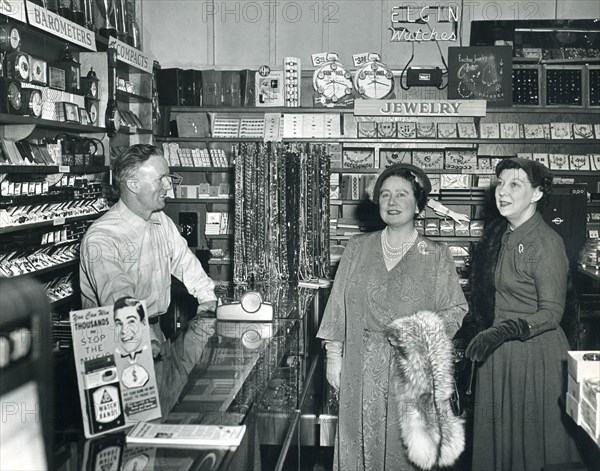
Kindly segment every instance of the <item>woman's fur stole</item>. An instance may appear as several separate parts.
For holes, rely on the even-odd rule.
[[[454,390],[452,341],[446,336],[443,320],[433,312],[421,311],[411,316],[398,319],[388,326],[388,337],[394,348],[394,372],[391,395],[397,402],[399,412],[401,436],[409,459],[420,468],[428,470],[436,466],[450,466],[455,462],[463,450],[465,441],[463,421],[452,413],[449,400]]]

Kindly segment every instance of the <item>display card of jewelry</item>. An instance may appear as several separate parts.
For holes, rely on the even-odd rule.
[[[500,135],[501,139],[518,139],[522,138],[522,131],[520,123],[500,123]]]
[[[592,124],[585,124],[573,123],[573,135],[575,139],[594,139],[594,132]]]
[[[443,139],[457,138],[458,136],[457,128],[456,123],[439,123],[437,126],[437,137]]]
[[[302,137],[311,138],[318,138],[327,137],[324,135],[325,123],[325,118],[323,114],[304,114],[302,117]]]
[[[514,105],[540,105],[541,79],[541,66],[535,65],[513,65],[512,78],[512,100]]]
[[[323,114],[324,121],[323,128],[322,137],[327,138],[337,138],[341,137],[341,119],[339,114]]]
[[[591,154],[589,155],[590,159],[590,162],[591,170],[596,171],[600,171],[600,154]]]
[[[532,156],[532,161],[536,161],[541,163],[547,167],[549,167],[549,154],[545,153],[533,153]]]
[[[569,170],[569,156],[565,154],[549,154],[549,168],[552,170]]]
[[[416,123],[416,138],[435,138],[437,132],[436,123],[433,122],[427,123],[418,122],[420,123]]]
[[[492,172],[495,170],[492,166],[490,157],[479,157],[477,161],[477,169],[485,173]]]
[[[542,124],[523,124],[524,135],[525,139],[543,139],[545,138],[544,134],[544,130]]]
[[[545,106],[583,106],[583,74],[584,66],[545,66]]]
[[[423,169],[424,170],[441,169],[443,168],[444,158],[444,151],[430,150],[432,151],[415,151],[412,156],[413,164]]]
[[[370,149],[364,149],[366,150],[358,149],[345,149],[343,152],[343,159],[342,164],[343,168],[351,168],[355,169],[368,168],[375,168],[375,154],[374,150]]]
[[[256,138],[263,139],[265,132],[265,121],[264,117],[242,117],[240,121],[239,138]]]
[[[458,131],[458,137],[462,139],[475,139],[478,137],[477,133],[477,129],[474,122],[460,122],[457,123]]]
[[[587,82],[588,86],[588,106],[593,107],[600,107],[600,66],[593,66],[587,65],[588,74],[588,78]]]
[[[480,123],[479,129],[481,138],[484,139],[496,139],[500,138],[499,123]]]
[[[397,134],[398,138],[403,139],[408,139],[416,137],[416,126],[414,122],[397,122]]]
[[[403,150],[380,150],[380,168],[386,168],[392,165],[399,163],[412,163],[412,152]]]
[[[445,155],[445,163],[444,168],[449,169],[459,169],[472,170],[477,168],[477,155],[475,150],[459,149],[453,150],[446,150]]]
[[[299,138],[304,137],[303,134],[304,125],[303,120],[303,115],[298,113],[285,113],[283,116],[283,138]]]
[[[589,155],[569,155],[569,164],[570,170],[587,171],[591,170],[590,159]]]
[[[357,124],[357,132],[359,138],[373,138],[377,137],[377,123],[373,121],[358,121]]]
[[[377,123],[377,136],[381,138],[397,138],[397,126],[395,121],[382,121]]]
[[[551,139],[555,139],[568,140],[573,138],[572,129],[572,123],[568,122],[553,122],[550,126],[551,135]]]
[[[239,137],[240,119],[235,117],[230,117],[226,115],[217,114],[213,115],[211,113],[211,136],[221,138],[235,138]]]
[[[264,118],[265,118],[264,137],[265,142],[276,142],[281,141],[283,132],[282,128],[283,124],[280,113],[265,113]]]

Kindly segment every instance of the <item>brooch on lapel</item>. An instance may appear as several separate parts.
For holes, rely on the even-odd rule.
[[[417,245],[418,250],[422,255],[429,254],[429,252],[425,249],[427,249],[427,245],[425,241],[420,241]]]
[[[524,251],[524,246],[521,242],[518,246],[518,250],[519,254],[522,254]]]

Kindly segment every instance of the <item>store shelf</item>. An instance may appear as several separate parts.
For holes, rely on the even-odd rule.
[[[480,237],[474,236],[433,236],[425,235],[425,237],[434,241],[455,243],[458,242],[476,242],[480,240]],[[334,235],[330,235],[329,240],[348,240],[358,234],[353,235],[342,235],[338,236]],[[360,234],[365,234],[364,232],[360,232]]]
[[[56,271],[76,265],[79,263],[79,257],[72,260],[38,270],[20,275],[13,277],[9,278],[21,278],[30,276],[34,276],[36,277],[49,272]]]
[[[59,307],[63,306],[71,302],[74,298],[74,294],[70,295],[55,301],[52,301],[50,304],[51,309],[55,309]]]
[[[0,165],[0,173],[14,173],[43,174],[66,173],[75,173],[79,174],[90,173],[101,173],[109,170],[109,166],[61,166],[55,165],[51,166],[41,165]]]
[[[167,203],[171,202],[172,203],[217,203],[221,202],[225,203],[233,201],[233,197],[221,198],[210,198],[199,198],[195,199],[189,198],[176,198],[166,199]]]
[[[208,239],[213,240],[211,239],[222,240],[233,239],[234,235],[235,234],[205,234],[205,238]]]
[[[589,267],[584,268],[578,265],[578,271],[588,276],[597,281],[600,281],[600,271]]]
[[[134,103],[151,103],[152,99],[148,97],[143,96],[131,93],[121,90],[117,89],[117,99],[119,102]]]
[[[235,168],[231,166],[229,167],[197,167],[183,166],[185,167],[179,166],[170,166],[169,168],[171,172],[219,172],[223,173],[228,172],[233,172]]]
[[[0,235],[15,232],[35,229],[43,227],[58,226],[79,221],[96,219],[103,215],[106,211],[102,211],[97,213],[63,218],[58,218],[34,223],[3,227],[0,228]]]
[[[515,64],[557,64],[572,65],[577,64],[581,65],[586,64],[600,64],[600,58],[588,58],[566,59],[541,59],[535,58],[513,57],[512,61],[514,65]]]
[[[233,262],[233,260],[231,259],[210,259],[208,262],[209,265],[231,265]]]
[[[82,125],[77,123],[56,121],[25,116],[19,116],[11,114],[0,113],[0,125],[33,125],[47,129],[68,131],[82,133],[106,133],[106,129],[99,127],[86,125]]]
[[[382,168],[344,168],[336,167],[330,169],[330,173],[352,173],[356,174],[360,173],[369,174],[377,174],[385,169]],[[476,172],[480,176],[483,172],[478,172],[477,169],[469,169],[469,171],[463,171],[463,169],[425,169],[427,174],[457,174],[466,173],[471,174]]]
[[[152,129],[134,128],[127,127],[122,125],[119,131],[120,134],[133,135],[148,135],[153,133]]]

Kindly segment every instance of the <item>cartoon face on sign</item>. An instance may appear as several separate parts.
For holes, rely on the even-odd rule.
[[[114,317],[116,332],[116,339],[126,355],[135,358],[136,354],[140,352],[142,347],[145,321],[145,314],[143,306],[137,299],[129,297],[118,299],[114,306]]]

